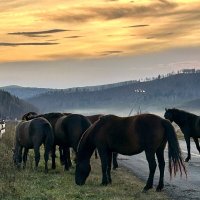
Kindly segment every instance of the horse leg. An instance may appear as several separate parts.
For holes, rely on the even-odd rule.
[[[109,182],[107,175],[107,169],[109,168],[108,165],[109,157],[109,153],[104,149],[98,149],[99,154],[101,162],[102,172],[102,181],[101,185],[105,185],[106,186]]]
[[[145,192],[153,187],[153,180],[157,164],[156,165],[155,157],[155,153],[150,151],[151,150],[145,150],[146,158],[148,162],[149,166],[149,170],[150,170],[149,176],[145,187],[144,186],[143,192]]]
[[[70,153],[68,153],[69,149],[68,147],[63,147],[63,154],[64,166],[64,170],[68,171],[69,170],[68,157],[66,156]]]
[[[157,157],[159,166],[160,174],[159,183],[156,189],[157,192],[158,190],[158,192],[162,190],[164,186],[163,179],[164,181],[164,171],[165,167],[164,152],[164,148],[162,147],[160,147],[156,152]]]
[[[118,168],[118,164],[117,159],[118,153],[114,152],[112,153],[113,159],[113,170],[117,169]]]
[[[98,159],[98,153],[96,148],[95,151],[95,159]]]
[[[39,146],[37,145],[38,146],[34,146],[35,160],[35,168],[37,169],[40,159],[40,155]]]
[[[52,162],[52,169],[56,169],[56,165],[55,160],[56,156],[55,151],[56,153],[56,145],[53,145],[51,152]]]
[[[22,161],[22,155],[23,147],[21,146],[20,145],[18,151],[18,155],[17,162],[18,160],[17,164],[17,168],[20,168]]]
[[[69,168],[72,167],[71,157],[70,156],[70,148],[68,148],[66,152],[67,153],[67,157],[68,163]]]
[[[63,154],[63,149],[60,145],[59,147],[60,161],[61,165],[64,165]]]
[[[193,139],[196,145],[196,147],[200,154],[200,147],[199,142],[197,137],[193,137]]]
[[[108,157],[108,161],[107,174],[108,183],[110,183],[111,185],[112,181],[111,176],[111,172],[112,158],[112,152],[109,152]]]
[[[186,141],[188,154],[187,159],[186,157],[185,162],[187,162],[191,159],[190,146],[190,137],[184,134],[184,137]]]
[[[45,148],[44,156],[45,164],[45,173],[48,173],[48,166],[49,154],[51,149],[50,149],[46,147]]]
[[[27,160],[28,153],[29,149],[27,148],[24,149],[23,158],[23,169],[25,169]]]

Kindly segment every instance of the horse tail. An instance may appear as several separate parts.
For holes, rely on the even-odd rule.
[[[45,141],[44,142],[45,148],[45,152],[48,153],[50,152],[53,146],[54,142],[54,136],[52,128],[50,124],[49,123],[45,123],[44,126]]]
[[[183,162],[181,150],[179,145],[175,130],[171,123],[167,120],[163,120],[162,123],[165,130],[165,134],[168,142],[168,150],[169,166],[170,177],[171,179],[172,175],[173,172],[175,177],[178,170],[179,170],[182,177],[182,173],[184,172],[187,178],[187,172],[185,166]]]

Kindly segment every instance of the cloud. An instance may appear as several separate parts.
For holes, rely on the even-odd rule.
[[[72,36],[68,36],[63,38],[68,38],[71,39],[69,38],[73,39],[82,37],[84,36],[74,35]]]
[[[72,31],[72,30],[56,29],[52,29],[50,30],[40,31],[24,32],[12,32],[7,34],[12,35],[21,35],[31,37],[49,37],[49,35],[42,35],[45,34],[49,34],[63,32],[68,31]]]
[[[166,1],[158,1],[160,2],[150,4],[148,5],[138,5],[130,6],[130,4],[122,4],[118,5],[118,4],[110,6],[96,7],[75,8],[75,12],[71,13],[72,12],[61,11],[58,13],[50,13],[49,15],[41,16],[50,20],[62,22],[80,23],[85,22],[96,19],[109,20],[119,19],[122,18],[149,17],[163,15],[163,14],[167,15],[178,6],[176,3],[174,3]],[[80,14],[75,14],[78,13]]]
[[[165,37],[169,38],[171,35],[172,37],[174,33],[172,32],[159,32],[161,33],[151,34],[145,39],[161,38],[167,38]]]
[[[31,43],[8,43],[0,42],[0,46],[17,47],[15,46],[40,46],[51,45],[55,45],[60,43],[55,43],[45,42]]]
[[[123,53],[123,51],[115,50],[111,50],[109,51],[104,51],[100,52],[101,57],[102,56],[106,56],[110,55],[119,54]]]
[[[138,25],[126,26],[122,28],[137,28],[150,26],[147,24],[140,24]]]

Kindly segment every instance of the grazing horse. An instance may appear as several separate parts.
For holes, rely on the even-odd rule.
[[[174,122],[179,126],[181,130],[184,135],[185,140],[187,145],[188,155],[186,159],[185,158],[185,162],[187,162],[191,159],[190,146],[190,137],[192,137],[194,141],[199,152],[200,154],[200,147],[199,143],[198,138],[200,138],[200,117],[194,114],[181,110],[173,108],[174,109],[166,109],[164,116],[164,117],[172,122]]]
[[[57,137],[55,137],[55,125],[58,119],[63,116],[68,114],[70,113],[65,113],[65,114],[57,112],[53,113],[40,114],[40,115],[35,114],[32,112],[28,112],[30,113],[26,113],[22,118],[22,120],[27,120],[27,121],[32,119],[36,119],[37,118],[42,117],[48,120],[50,123],[53,129],[54,137],[54,144],[51,151],[52,161],[52,169],[55,169],[56,168],[56,164],[55,160],[56,156],[56,145],[60,145],[57,139]],[[60,153],[60,158],[62,164],[63,159],[63,155],[61,154]],[[61,153],[61,150],[60,151]],[[70,163],[69,164],[70,166]]]
[[[52,148],[54,142],[54,138],[52,128],[49,122],[45,119],[40,117],[40,118],[35,119],[28,121],[22,121],[17,125],[15,135],[14,153],[13,158],[15,164],[19,167],[22,161],[22,152],[24,147],[23,162],[24,166],[22,167],[25,167],[27,159],[28,150],[30,149],[34,149],[35,157],[35,166],[37,169],[40,158],[40,153],[39,149],[42,144],[44,144],[45,149],[44,153],[45,165],[45,172],[48,172],[48,167],[47,163],[49,158],[49,154]]]
[[[90,121],[93,125],[97,120],[100,120],[98,119],[104,115],[101,114],[98,114],[94,115],[86,116]],[[114,152],[112,154],[113,168],[114,170],[118,168],[118,164],[117,159],[118,153]],[[98,159],[98,156],[96,148],[95,151],[95,158]]]
[[[79,114],[71,114],[67,116],[63,116],[58,119],[55,125],[55,136],[56,140],[60,147],[60,153],[65,164],[65,169],[68,170],[69,166],[69,161],[71,162],[70,156],[70,152],[69,148],[72,147],[76,154],[77,150],[78,142],[85,131],[89,128],[91,124],[87,117],[84,116]]]
[[[95,148],[97,148],[100,156],[102,169],[102,185],[106,185],[111,182],[111,164],[112,152],[115,152],[126,155],[134,155],[145,151],[147,161],[148,161],[150,173],[146,185],[142,191],[146,191],[153,187],[153,181],[156,165],[155,155],[156,153],[159,165],[160,175],[159,183],[156,190],[161,191],[164,186],[163,180],[164,178],[164,167],[165,169],[164,150],[168,140],[169,155],[169,166],[170,176],[174,171],[174,176],[179,169],[182,175],[183,170],[187,176],[187,173],[181,156],[181,152],[174,128],[168,120],[163,119],[158,116],[150,114],[141,114],[136,116],[126,117],[120,117],[112,115],[107,115],[102,117],[86,131],[79,142],[77,156],[77,162],[75,174],[75,180],[76,184],[81,185],[85,184],[85,182],[91,170],[90,161],[91,156]]]

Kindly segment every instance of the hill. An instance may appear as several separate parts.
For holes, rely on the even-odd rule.
[[[47,92],[28,99],[28,101],[40,109],[41,112],[56,111],[70,111],[85,110],[88,112],[92,109],[97,109],[103,112],[120,111],[128,113],[132,107],[136,110],[140,107],[143,111],[162,110],[166,107],[170,107],[180,105],[187,101],[200,98],[200,90],[199,86],[200,80],[200,73],[181,73],[177,74],[172,74],[165,77],[158,76],[157,78],[143,82],[139,81],[134,81],[126,82],[126,84],[120,84],[111,87],[101,86],[91,89],[90,87],[76,88],[64,90],[49,91]]]
[[[34,106],[28,103],[23,100],[19,99],[19,98],[12,95],[8,92],[1,90],[0,91],[0,118],[7,118],[12,119],[19,118],[25,113],[31,111],[35,111],[36,113],[38,109]]]
[[[23,87],[15,85],[9,85],[11,86],[0,87],[0,89],[6,91],[15,96],[19,97],[21,99],[25,99],[33,97],[40,94],[44,93],[48,91],[52,91],[55,89],[43,88],[37,88],[27,87]]]
[[[180,108],[190,110],[196,110],[200,111],[200,98],[198,99],[197,99],[186,102],[180,106]]]

